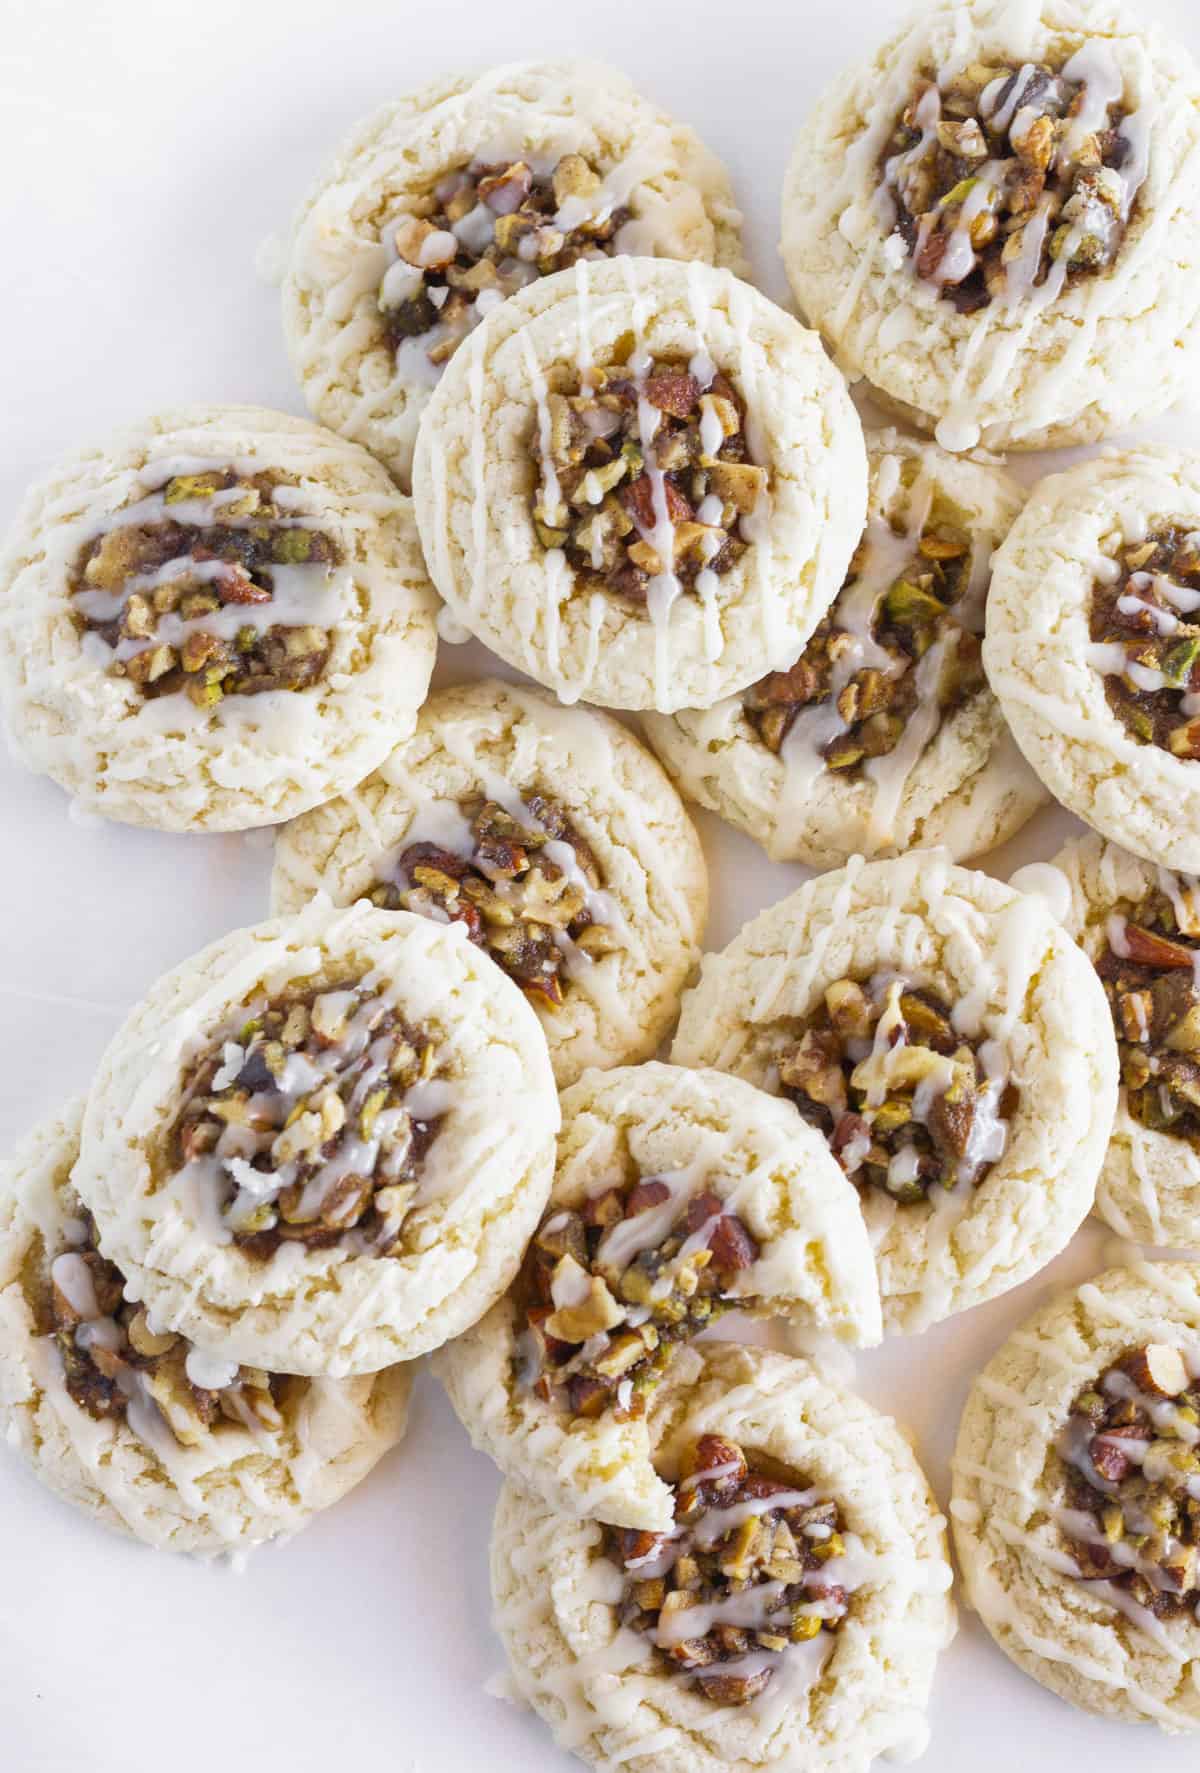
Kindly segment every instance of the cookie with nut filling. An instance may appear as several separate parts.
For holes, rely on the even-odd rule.
[[[1020,510],[1023,494],[995,465],[952,457],[935,446],[889,430],[867,434],[871,476],[867,521],[839,593],[803,649],[787,665],[707,710],[643,715],[647,736],[683,792],[752,836],[774,858],[831,867],[856,854],[876,857],[923,843],[944,845],[959,859],[981,853],[1012,836],[1044,798],[1044,791],[1015,748],[980,661],[993,554]]]
[[[204,1553],[239,1550],[294,1531],[351,1489],[404,1433],[411,1369],[399,1365],[373,1376],[318,1384],[240,1364],[212,1344],[204,1350],[156,1324],[144,1306],[128,1296],[125,1275],[100,1252],[97,1228],[71,1183],[84,1106],[78,1100],[30,1134],[5,1166],[0,1183],[0,1414],[10,1443],[24,1454],[41,1480],[102,1524],[159,1548]]]
[[[131,1297],[147,1304],[156,1326],[220,1348],[239,1363],[327,1377],[370,1371],[425,1351],[472,1324],[509,1285],[546,1200],[559,1115],[549,1060],[537,1020],[518,988],[460,932],[408,913],[388,914],[363,903],[341,910],[319,899],[300,913],[224,937],[160,981],[134,1010],[102,1060],[88,1108],[74,1183],[98,1224],[102,1253],[121,1268]]]
[[[487,680],[440,691],[426,703],[415,734],[346,800],[334,800],[285,828],[277,843],[272,893],[276,913],[291,914],[318,888],[343,905],[365,896],[382,909],[408,911],[461,926],[470,942],[492,958],[524,992],[545,1029],[559,1087],[567,1087],[590,1065],[610,1066],[651,1056],[668,1030],[697,951],[707,903],[707,876],[699,840],[675,792],[649,753],[619,724],[591,710],[562,708],[537,689]]]
[[[632,253],[743,268],[739,214],[725,170],[691,130],[656,108],[621,74],[592,61],[517,62],[483,75],[452,77],[385,107],[360,123],[301,207],[289,243],[282,310],[288,352],[314,416],[371,449],[407,488],[418,421],[447,365],[486,316],[508,297],[556,271]]]
[[[1200,1292],[1200,1269],[1194,1263],[1134,1261],[1060,1296],[1019,1328],[975,1381],[964,1412],[955,1455],[951,1515],[968,1598],[1001,1648],[1032,1677],[1084,1710],[1181,1734],[1200,1730]]]
[[[923,1717],[938,1655],[955,1629],[943,1524],[909,1447],[892,1422],[822,1380],[808,1364],[743,1346],[706,1344],[687,1350],[651,1411],[650,1457],[674,1501],[674,1524],[659,1532],[619,1528],[567,1514],[514,1481],[502,1493],[493,1530],[492,1579],[497,1621],[518,1693],[549,1723],[559,1743],[593,1766],[627,1765],[637,1773],[744,1773],[771,1765],[864,1773],[879,1754],[910,1758],[929,1735]]]
[[[821,1131],[856,1190],[873,1243],[887,1328],[911,1332],[1003,1292],[1038,1270],[1068,1242],[1090,1208],[1114,1113],[1118,1060],[1104,993],[1092,969],[1041,900],[951,863],[944,852],[919,851],[820,875],[749,923],[722,953],[705,956],[699,984],[686,994],[671,1057],[679,1064],[714,1065],[795,1102],[805,1120]]]
[[[823,332],[848,375],[867,378],[880,405],[933,433],[947,449],[1035,449],[1097,440],[1172,406],[1182,358],[1193,352],[1197,301],[1190,270],[1198,246],[1195,195],[1200,77],[1187,51],[1153,31],[1125,0],[1066,9],[1049,0],[1001,8],[989,0],[938,0],[906,20],[876,51],[833,84],[801,129],[784,187],[782,253],[800,310]]]
[[[654,1064],[587,1074],[562,1096],[564,1124],[552,1197],[508,1294],[473,1331],[441,1351],[436,1368],[472,1438],[514,1479],[568,1513],[658,1532],[670,1524],[674,1502],[649,1457],[649,1423],[660,1388],[672,1384],[687,1346],[735,1312],[780,1318],[853,1344],[874,1343],[880,1336],[879,1307],[869,1246],[851,1188],[820,1140],[793,1109],[730,1077]]]

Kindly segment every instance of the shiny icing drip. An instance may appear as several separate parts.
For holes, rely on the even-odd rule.
[[[426,802],[408,828],[401,845],[383,861],[377,882],[366,895],[384,909],[405,909],[443,921],[464,923],[472,942],[485,949],[541,1009],[558,1009],[575,980],[621,946],[624,919],[604,884],[596,858],[557,800],[530,790],[524,799],[507,782],[489,777],[487,797],[475,802]]]
[[[786,801],[801,810],[818,780],[829,773],[870,784],[871,797],[868,837],[873,850],[895,840],[897,816],[913,773],[947,719],[984,687],[979,641],[989,580],[989,552],[971,532],[964,514],[949,505],[928,468],[920,467],[906,488],[900,458],[888,455],[875,470],[874,511],[836,603],[792,668],[764,678],[744,698],[748,718],[763,742],[784,761]],[[905,521],[888,514],[904,492]]]
[[[782,1048],[777,1059],[780,1084],[806,1117],[824,1132],[845,1172],[861,1187],[871,1185],[902,1205],[928,1200],[935,1189],[966,1197],[1005,1152],[1009,1121],[1019,1097],[1007,1076],[1003,1049],[995,1042],[966,1037],[939,995],[901,976],[879,975],[862,986],[849,978],[836,981],[825,989],[823,1005],[797,1042]]]
[[[339,543],[302,512],[304,497],[297,485],[275,471],[245,463],[230,465],[183,461],[156,465],[155,485],[144,482],[79,552],[70,583],[71,606],[87,656],[152,700],[182,694],[201,709],[212,708],[228,697],[307,688],[323,677],[330,651],[330,630],[347,611],[346,582]]]
[[[1153,529],[1142,518],[1128,525],[1116,560],[1105,558],[1093,590],[1089,622],[1088,662],[1103,675],[1107,704],[1133,738],[1186,761],[1200,757],[1200,621],[1193,619],[1200,608],[1200,535],[1190,523],[1156,521]]]
[[[839,1505],[801,1478],[770,1476],[736,1442],[709,1433],[685,1448],[675,1492],[675,1529],[669,1535],[606,1527],[605,1554],[625,1577],[618,1615],[621,1625],[649,1638],[664,1669],[721,1706],[743,1706],[763,1695],[798,1646],[806,1646],[805,1662],[811,1678],[821,1667],[848,1612],[860,1578],[853,1537],[847,1532]]]
[[[317,990],[298,990],[252,1002],[203,1053],[184,1080],[182,1106],[168,1141],[176,1168],[169,1187],[187,1198],[215,1244],[235,1241],[249,1254],[265,1260],[287,1241],[322,1250],[344,1242],[357,1251],[385,1256],[401,1246],[406,1218],[428,1193],[422,1166],[456,1093],[432,1038],[399,1017],[395,984],[380,972]]]

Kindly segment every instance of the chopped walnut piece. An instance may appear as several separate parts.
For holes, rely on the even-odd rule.
[[[721,1435],[706,1434],[683,1449],[675,1492],[676,1532],[670,1537],[605,1527],[604,1553],[626,1576],[617,1614],[622,1625],[648,1636],[667,1669],[692,1677],[698,1691],[721,1706],[749,1704],[770,1685],[778,1659],[795,1644],[837,1634],[850,1609],[850,1590],[827,1579],[826,1564],[846,1551],[840,1507],[832,1498],[815,1502],[805,1477],[768,1475],[740,1446]],[[720,1610],[736,1596],[737,1625],[719,1620]],[[762,1666],[746,1666],[750,1656]]]
[[[1196,1613],[1200,1597],[1200,1361],[1190,1364],[1178,1348],[1168,1343],[1148,1343],[1128,1349],[1076,1397],[1058,1444],[1066,1502],[1062,1529],[1081,1581],[1106,1583],[1125,1590],[1132,1601],[1161,1621]],[[1076,1515],[1092,1516],[1094,1531],[1084,1531],[1075,1526]]]
[[[1200,946],[1191,883],[1182,879],[1168,890],[1156,889],[1141,903],[1113,913],[1108,924],[1106,945],[1095,964],[1108,997],[1117,1038],[1126,1107],[1131,1117],[1150,1129],[1200,1144],[1200,969],[1196,964]]]
[[[1019,1100],[1015,1086],[988,1074],[979,1056],[979,1042],[956,1033],[951,1010],[935,993],[891,976],[867,987],[851,979],[833,981],[815,1015],[777,1054],[779,1083],[807,1119],[826,1135],[837,1158],[857,1186],[876,1186],[902,1204],[926,1200],[931,1189],[978,1185],[1005,1147],[1008,1122]]]
[[[677,1344],[690,1338],[735,1303],[742,1310],[755,1304],[751,1297],[732,1297],[732,1284],[758,1259],[758,1246],[746,1225],[711,1191],[679,1195],[677,1211],[664,1214],[673,1199],[673,1184],[663,1177],[641,1177],[594,1195],[577,1211],[552,1208],[531,1243],[515,1291],[524,1328],[520,1365],[526,1382],[542,1398],[578,1415],[595,1416],[611,1409],[618,1420],[640,1417]]]

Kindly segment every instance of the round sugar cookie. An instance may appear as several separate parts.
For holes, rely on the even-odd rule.
[[[813,334],[729,272],[694,263],[628,256],[559,272],[500,304],[455,355],[426,409],[414,464],[414,501],[430,575],[458,621],[507,661],[568,700],[626,709],[703,707],[790,663],[831,603],[860,535],[866,507],[866,464],[860,424],[842,381]]]
[[[15,751],[31,769],[52,776],[89,813],[168,830],[235,830],[282,821],[354,785],[411,731],[429,683],[436,648],[435,611],[409,504],[367,452],[308,422],[252,406],[199,406],[156,415],[69,459],[28,493],[0,556],[0,690]]]
[[[441,691],[427,702],[414,733],[351,796],[328,802],[280,831],[271,892],[273,913],[290,916],[317,890],[343,905],[363,896],[385,908],[402,908],[465,923],[472,939],[517,981],[540,1014],[560,1089],[573,1082],[586,1067],[636,1061],[654,1054],[676,1017],[681,992],[697,962],[707,903],[707,876],[702,848],[678,797],[655,761],[620,724],[591,710],[562,708],[541,691],[492,679]]]
[[[642,716],[647,736],[684,793],[756,839],[773,859],[836,867],[855,853],[872,856],[937,844],[964,860],[1011,838],[1047,796],[1012,741],[983,672],[980,649],[992,554],[1012,524],[1025,494],[995,465],[950,456],[935,446],[887,429],[867,436],[872,479],[867,526],[837,599],[793,664],[707,710]]]
[[[860,863],[817,877],[751,921],[723,952],[705,957],[699,984],[686,995],[671,1056],[676,1063],[718,1067],[791,1099],[826,1136],[856,1186],[877,1258],[886,1329],[909,1333],[998,1295],[1027,1279],[1063,1249],[1090,1209],[1115,1109],[1118,1059],[1103,989],[1090,965],[1041,900],[951,863],[941,852],[913,852],[899,859]]]
[[[781,251],[800,310],[825,336],[847,375],[867,378],[876,401],[954,448],[1039,449],[1095,441],[1169,409],[1197,363],[1200,304],[1192,268],[1200,248],[1197,195],[1200,136],[1200,77],[1189,54],[1163,37],[1125,0],[937,0],[915,9],[876,54],[838,78],[803,125],[784,185]]]
[[[877,1343],[882,1331],[872,1255],[853,1191],[819,1138],[792,1107],[732,1077],[654,1064],[586,1075],[562,1096],[563,1126],[552,1196],[518,1278],[508,1293],[474,1329],[439,1352],[437,1371],[474,1442],[514,1481],[566,1514],[656,1531],[671,1527],[672,1495],[653,1468],[650,1419],[659,1382],[676,1380],[682,1346],[735,1309],[780,1316],[848,1343]]]
[[[1170,1734],[1200,1731],[1200,1509],[1200,1428],[1200,1268],[1193,1264],[1139,1262],[1110,1271],[1051,1302],[1010,1337],[973,1384],[962,1419],[953,1464],[952,1524],[967,1599],[1002,1650],[1028,1674],[1075,1706],[1115,1719],[1155,1723]]]
[[[165,976],[133,1011],[103,1056],[88,1104],[74,1184],[98,1223],[101,1252],[125,1273],[129,1295],[145,1303],[157,1328],[179,1332],[234,1359],[284,1372],[339,1377],[410,1359],[471,1326],[511,1282],[549,1193],[559,1112],[544,1037],[524,995],[458,929],[360,904],[342,911],[319,899],[296,915],[232,933]]]

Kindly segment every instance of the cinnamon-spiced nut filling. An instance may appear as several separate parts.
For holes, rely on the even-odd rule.
[[[938,995],[895,976],[881,976],[861,984],[847,977],[833,982],[799,1038],[782,1046],[777,1061],[780,1084],[806,1119],[823,1131],[844,1170],[859,1187],[873,1186],[902,1204],[922,1201],[938,1191],[979,1184],[1006,1148],[1008,1122],[1017,1105],[1018,1092],[1003,1074],[1002,1056],[993,1044],[955,1029],[952,1009]]]
[[[881,197],[901,253],[911,259],[915,273],[966,314],[998,301],[1010,304],[1042,286],[1055,293],[1069,279],[1093,274],[1114,263],[1146,172],[1144,128],[1124,107],[1120,72],[1105,46],[1090,43],[1057,70],[1042,64],[971,64],[941,88],[927,77],[918,81],[886,144],[880,163]]]
[[[1200,1358],[1188,1359],[1173,1345],[1151,1343],[1128,1350],[1075,1399],[1057,1447],[1065,1469],[1066,1505],[1057,1515],[1082,1581],[1107,1583],[1126,1591],[1133,1603],[1161,1621],[1200,1613],[1200,1371]]]
[[[846,1551],[845,1524],[837,1501],[823,1496],[803,1478],[779,1473],[722,1436],[705,1434],[685,1449],[675,1490],[675,1532],[669,1534],[605,1527],[605,1554],[626,1577],[619,1613],[621,1624],[650,1638],[664,1664],[720,1705],[749,1703],[768,1687],[782,1659],[797,1644],[835,1637],[848,1613],[853,1583],[840,1579]]]
[[[1106,925],[1106,947],[1095,963],[1111,1006],[1120,1057],[1126,1107],[1132,1118],[1148,1128],[1200,1144],[1200,890],[1192,880],[1170,876],[1170,891],[1157,890],[1136,906],[1113,911]]]
[[[655,588],[673,597],[683,591],[707,597],[744,552],[750,539],[744,527],[767,494],[768,472],[751,460],[744,402],[729,380],[706,363],[652,359],[638,352],[630,335],[624,361],[588,370],[572,391],[552,391],[539,403],[529,446],[537,474],[533,510],[536,532],[545,549],[564,551],[579,590],[608,592],[645,605]]]
[[[170,1138],[177,1180],[215,1191],[224,1233],[247,1253],[265,1259],[286,1241],[321,1250],[347,1240],[355,1250],[382,1256],[398,1251],[409,1213],[417,1202],[424,1160],[440,1129],[448,1093],[443,1060],[430,1033],[403,1020],[387,980],[371,975],[314,991],[293,990],[250,1006],[245,1021],[196,1064],[184,1085],[184,1105]]]
[[[418,341],[432,373],[439,371],[471,329],[501,300],[533,281],[586,259],[605,258],[618,250],[617,237],[632,211],[614,200],[596,169],[581,155],[570,152],[544,168],[522,159],[492,163],[477,160],[442,177],[432,192],[384,230],[384,243],[395,256],[383,279],[378,297],[388,343],[397,352],[409,341]]]
[[[1106,700],[1127,730],[1140,741],[1157,746],[1182,759],[1200,759],[1200,621],[1190,620],[1200,608],[1200,531],[1181,522],[1159,522],[1144,540],[1124,545],[1111,581],[1096,583],[1090,612],[1091,660],[1104,676]]]
[[[575,1416],[595,1417],[610,1409],[618,1421],[643,1416],[648,1395],[661,1378],[675,1345],[689,1339],[732,1305],[745,1309],[753,1300],[728,1296],[733,1280],[757,1260],[759,1248],[744,1223],[712,1192],[689,1193],[680,1176],[645,1176],[591,1197],[579,1211],[552,1208],[533,1239],[517,1284],[521,1328],[518,1382]]]
[[[925,742],[930,742],[938,726],[985,686],[979,638],[983,610],[971,592],[975,566],[972,538],[963,513],[935,494],[917,534],[908,536],[912,552],[905,563],[898,558],[906,534],[899,523],[873,518],[854,556],[838,599],[818,626],[801,656],[789,670],[769,674],[744,694],[747,716],[766,747],[778,754],[801,713],[821,720],[814,739],[826,769],[860,775],[863,765],[896,749],[917,706],[937,711]]]
[[[466,925],[471,941],[484,949],[535,1001],[557,1008],[570,988],[573,970],[617,949],[619,935],[601,917],[603,880],[595,856],[559,804],[541,794],[531,794],[517,817],[492,799],[463,805],[464,840],[458,845],[423,840],[410,843],[397,858],[389,877],[368,890],[371,901],[385,910],[401,909]]]
[[[49,1263],[32,1299],[38,1332],[52,1336],[62,1362],[66,1390],[74,1402],[97,1420],[126,1420],[135,1433],[152,1444],[162,1426],[183,1446],[195,1446],[224,1421],[253,1430],[278,1430],[284,1422],[278,1407],[285,1381],[278,1376],[199,1353],[180,1335],[152,1331],[144,1307],[125,1301],[125,1279],[119,1269],[100,1254],[94,1221],[83,1208],[68,1223],[70,1239]]]
[[[110,526],[83,547],[70,582],[72,611],[82,632],[102,642],[112,656],[106,669],[152,699],[182,691],[199,707],[211,707],[227,696],[307,688],[322,676],[330,651],[330,635],[321,620],[323,595],[342,554],[332,536],[293,517],[285,490],[294,484],[273,470],[247,476],[230,467],[176,474],[117,512]]]

